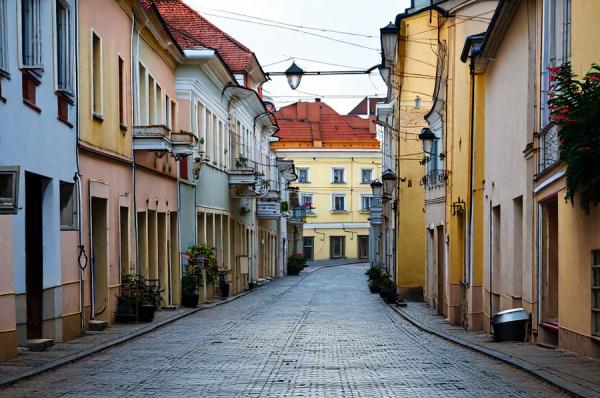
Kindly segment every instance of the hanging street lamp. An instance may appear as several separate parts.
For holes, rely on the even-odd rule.
[[[422,142],[423,148],[423,152],[426,154],[431,155],[433,144],[434,141],[438,139],[434,133],[428,128],[423,128],[420,133],[418,137]]]
[[[383,187],[382,201],[385,202],[389,201],[392,197],[393,191],[395,190],[397,183],[397,177],[395,173],[391,169],[387,169],[382,175]]]
[[[303,76],[307,75],[314,76],[339,75],[353,75],[370,74],[377,68],[386,85],[389,85],[390,70],[383,65],[379,64],[372,67],[366,70],[355,70],[333,71],[305,71],[301,68],[293,61],[291,66],[283,72],[266,72],[267,77],[276,76],[286,76],[290,88],[294,90],[299,86]]]
[[[380,29],[381,45],[383,53],[383,57],[385,60],[393,63],[395,61],[397,45],[400,32],[400,30],[394,23],[390,22],[388,25]]]

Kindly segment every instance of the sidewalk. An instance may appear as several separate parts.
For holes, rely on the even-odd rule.
[[[74,362],[85,357],[143,335],[163,326],[204,309],[211,308],[235,300],[257,289],[253,289],[225,299],[214,298],[212,302],[199,305],[195,308],[180,307],[174,310],[161,310],[157,311],[153,322],[148,323],[128,324],[114,323],[104,330],[98,332],[86,331],[82,337],[63,343],[58,343],[42,352],[31,352],[26,349],[20,349],[17,358],[0,363],[0,389],[19,381],[68,363]]]
[[[104,330],[99,332],[86,331],[83,336],[65,343],[58,343],[42,352],[31,352],[25,348],[19,352],[17,358],[0,363],[0,389],[16,382],[81,359],[93,354],[120,344],[148,333],[154,330],[202,310],[231,302],[245,295],[256,291],[280,278],[264,279],[259,287],[225,299],[214,298],[212,303],[201,304],[194,308],[180,307],[174,310],[160,310],[156,312],[154,321],[150,323],[128,324],[114,323]],[[294,282],[299,283],[313,272],[323,268],[340,265],[359,263],[359,260],[332,260],[313,262],[299,274],[300,278]]]
[[[507,363],[528,373],[576,397],[600,397],[600,360],[581,356],[565,350],[544,348],[534,343],[516,342],[495,342],[492,336],[482,332],[469,332],[461,327],[449,325],[438,313],[422,303],[409,302],[407,307],[389,306],[410,322],[421,329],[458,344],[480,352],[486,355]]]

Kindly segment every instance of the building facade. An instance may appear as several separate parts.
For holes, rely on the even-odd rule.
[[[369,231],[368,214],[373,199],[370,183],[381,174],[380,144],[375,135],[374,126],[370,120],[351,115],[340,115],[319,99],[314,102],[300,102],[281,108],[275,114],[281,130],[276,134],[280,141],[271,144],[278,156],[294,160],[298,178],[293,185],[299,188],[299,204],[306,209],[306,220],[303,231],[303,253],[308,260],[317,260],[343,258],[358,258],[367,259],[369,255]]]
[[[16,356],[18,346],[25,346],[29,340],[40,339],[66,341],[80,334],[80,275],[78,263],[78,236],[80,224],[76,213],[78,176],[76,151],[77,135],[77,80],[75,58],[77,54],[75,43],[76,1],[53,2],[23,0],[19,1],[0,1],[0,119],[2,123],[0,140],[0,285],[0,360]]]

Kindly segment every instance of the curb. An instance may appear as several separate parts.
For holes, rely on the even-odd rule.
[[[259,290],[263,287],[269,285],[272,281],[281,279],[285,276],[279,276],[267,284],[253,289],[242,292],[225,300],[209,304],[204,304],[198,307],[175,316],[149,325],[110,341],[93,346],[78,352],[49,362],[41,366],[23,372],[17,376],[0,380],[0,389],[5,388],[18,382],[32,377],[67,364],[73,363],[86,357],[117,346],[135,338],[142,336],[162,327],[203,310],[210,309],[233,301],[246,295]],[[311,275],[315,272],[325,268],[347,265],[364,263],[364,261],[348,263],[324,265],[305,273],[293,286],[299,283]]]
[[[78,352],[49,362],[43,365],[24,372],[15,377],[10,377],[0,381],[0,389],[5,388],[18,382],[32,377],[67,364],[73,363],[84,358],[94,354],[119,345],[138,337],[142,336],[162,327],[205,309],[210,309],[231,302],[252,292],[259,290],[260,287],[242,292],[225,300],[213,303],[201,305],[189,311],[184,312],[173,317],[149,325],[110,341],[93,346]]]
[[[514,356],[481,346],[451,335],[440,332],[427,326],[401,310],[390,304],[389,307],[407,321],[421,330],[456,344],[505,363],[534,377],[548,384],[573,397],[598,397],[598,393],[586,387],[564,379],[540,366]]]

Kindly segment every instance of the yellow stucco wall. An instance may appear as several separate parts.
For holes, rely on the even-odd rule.
[[[372,178],[380,178],[381,172],[381,158],[376,151],[369,151],[373,156],[365,157],[353,157],[350,151],[346,157],[327,157],[321,153],[316,157],[307,157],[305,153],[297,157],[288,155],[285,157],[294,160],[295,168],[308,168],[308,183],[300,183],[296,181],[293,185],[300,188],[300,194],[313,194],[313,212],[307,214],[306,221],[307,225],[304,229],[303,236],[314,236],[314,260],[330,259],[330,236],[345,236],[345,258],[358,258],[358,244],[357,235],[369,235],[368,228],[351,227],[352,223],[368,224],[369,211],[361,211],[361,195],[372,195],[370,184],[361,182],[361,169],[372,169]],[[345,212],[341,213],[332,211],[332,193],[345,194]],[[332,183],[332,170],[335,167],[345,168],[345,184]],[[311,228],[310,224],[338,224],[336,228]],[[341,224],[348,224],[345,228],[338,226]]]

